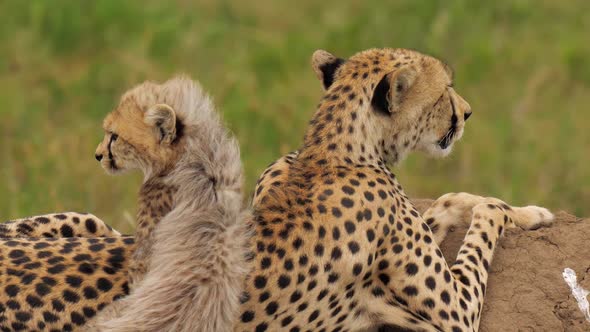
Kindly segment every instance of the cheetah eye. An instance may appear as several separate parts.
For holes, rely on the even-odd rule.
[[[116,141],[118,139],[118,135],[114,133],[111,133],[111,139],[112,141]]]

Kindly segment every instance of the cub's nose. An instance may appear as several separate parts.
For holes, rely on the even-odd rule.
[[[102,154],[95,154],[95,156],[96,160],[100,162],[102,160],[103,156]]]
[[[464,120],[467,121],[472,114],[472,112],[468,112],[464,113]]]

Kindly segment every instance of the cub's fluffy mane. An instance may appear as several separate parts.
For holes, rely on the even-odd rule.
[[[95,326],[101,331],[230,331],[237,316],[243,281],[248,271],[246,259],[247,242],[249,237],[247,224],[252,216],[245,206],[242,195],[242,171],[238,144],[223,125],[209,97],[196,82],[182,76],[170,80],[160,85],[145,83],[129,91],[123,98],[133,97],[143,110],[157,103],[164,103],[172,107],[182,125],[182,135],[178,144],[183,144],[184,149],[176,165],[163,179],[166,183],[177,186],[173,209],[159,223],[152,234],[153,250],[147,273],[131,294],[101,312]]]

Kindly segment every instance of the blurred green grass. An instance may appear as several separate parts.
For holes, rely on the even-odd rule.
[[[132,229],[136,193],[141,180],[139,174],[109,178],[93,159],[93,151],[101,136],[101,119],[115,104],[124,90],[145,79],[162,80],[182,71],[199,80],[213,96],[228,125],[239,138],[250,192],[259,173],[273,160],[299,146],[307,123],[322,92],[310,68],[309,57],[316,48],[324,48],[344,57],[369,47],[410,47],[446,59],[456,70],[456,89],[471,103],[474,113],[463,138],[450,158],[434,162],[420,155],[410,157],[397,172],[410,196],[435,197],[450,191],[466,191],[501,197],[513,204],[539,204],[555,209],[566,209],[581,215],[590,215],[589,121],[590,89],[590,3],[586,0],[557,1],[541,0],[478,2],[463,0],[436,2],[371,0],[350,2],[303,0],[289,3],[281,1],[125,1],[7,0],[0,2],[3,19],[0,32],[0,220],[55,211],[90,211],[124,231]]]

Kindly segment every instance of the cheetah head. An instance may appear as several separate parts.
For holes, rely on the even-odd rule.
[[[401,49],[370,49],[356,54],[348,59],[342,59],[322,50],[315,51],[312,58],[313,69],[329,95],[340,94],[346,90],[350,90],[348,98],[341,98],[357,102],[356,109],[365,109],[369,117],[375,119],[374,132],[381,136],[379,142],[383,149],[386,161],[396,163],[406,151],[419,150],[433,156],[446,156],[451,152],[453,144],[463,135],[465,122],[471,114],[470,106],[453,88],[453,74],[449,67],[440,60],[411,50]]]
[[[146,178],[171,168],[178,159],[182,148],[183,125],[172,106],[167,103],[166,93],[166,86],[149,82],[145,82],[126,92],[122,97],[118,105],[103,121],[104,137],[95,151],[95,157],[108,174],[116,174],[135,169],[142,170]]]

